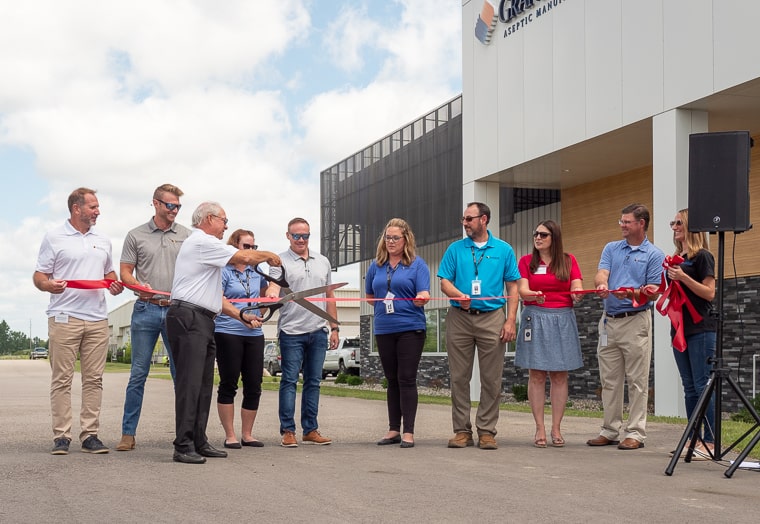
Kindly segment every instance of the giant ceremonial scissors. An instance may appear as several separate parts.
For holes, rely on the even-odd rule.
[[[276,302],[260,303],[245,307],[240,310],[240,318],[243,322],[247,322],[243,316],[245,313],[255,309],[268,309],[267,314],[262,318],[262,322],[269,320],[275,312],[289,302],[294,302],[302,307],[334,324],[339,324],[339,321],[333,317],[324,310],[306,299],[306,297],[317,295],[331,291],[347,285],[347,282],[332,284],[309,289],[302,291],[294,292],[290,289],[289,284],[286,279],[285,268],[281,267],[282,274],[278,280],[262,272],[257,266],[253,269],[266,280],[278,285],[284,294]]]

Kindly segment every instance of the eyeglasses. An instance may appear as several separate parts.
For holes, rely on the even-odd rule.
[[[403,237],[399,236],[385,236],[384,238],[385,242],[390,243],[396,243],[400,241]]]
[[[223,218],[217,215],[214,215],[212,214],[208,216],[211,216],[219,219],[225,224],[223,225],[227,225],[228,224],[228,220],[227,218]]]
[[[243,245],[243,249],[249,249],[256,250],[258,249],[258,245],[254,244],[250,244],[244,243]]]
[[[672,227],[675,225],[680,226],[684,225],[683,224],[682,220],[677,220],[675,221],[670,221],[669,225]]]
[[[540,238],[544,239],[552,235],[548,232],[536,231],[533,233],[533,237],[536,238],[540,237]]]
[[[167,209],[169,211],[173,211],[175,210],[179,211],[182,206],[181,204],[172,203],[168,203],[159,199],[154,199],[164,205]]]
[[[622,226],[623,225],[629,225],[638,222],[637,220],[618,220],[618,224]]]
[[[481,215],[471,216],[464,216],[460,218],[460,221],[463,223],[468,223],[470,222],[474,219],[484,216],[483,214],[479,214]]]
[[[297,241],[302,239],[305,240],[309,240],[310,236],[310,233],[305,233],[301,234],[295,233],[289,233],[289,234],[293,239]]]

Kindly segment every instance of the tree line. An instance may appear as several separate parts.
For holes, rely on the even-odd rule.
[[[28,335],[19,331],[12,331],[6,320],[0,321],[0,355],[7,355],[28,353],[31,348],[38,347],[47,347],[47,340],[43,340],[38,337],[34,337],[31,341]]]

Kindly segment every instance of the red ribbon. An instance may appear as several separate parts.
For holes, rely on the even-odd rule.
[[[694,306],[686,295],[679,281],[671,281],[656,304],[657,311],[664,316],[668,316],[676,333],[673,339],[673,345],[678,351],[683,352],[687,348],[685,337],[683,330],[683,307],[685,305],[694,323],[698,323],[702,321],[702,317],[696,310]],[[662,279],[661,287],[665,286],[665,275],[669,267],[675,266],[685,262],[682,257],[677,255],[673,256],[667,256],[663,264],[664,269]]]
[[[108,289],[112,283],[117,281],[112,279],[102,279],[100,280],[66,280],[67,284],[67,287],[75,289],[85,289],[89,290],[98,289]],[[131,290],[156,295],[164,295],[169,296],[170,292],[155,290],[145,286],[139,285],[130,285],[122,283],[123,286]]]

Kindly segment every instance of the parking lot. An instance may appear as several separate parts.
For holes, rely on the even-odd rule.
[[[568,418],[563,429],[567,447],[540,449],[532,447],[533,425],[531,414],[501,412],[497,451],[445,448],[451,431],[449,406],[420,405],[415,449],[374,445],[387,428],[384,402],[322,396],[320,408],[321,431],[335,440],[331,446],[279,447],[276,392],[264,392],[254,434],[267,446],[230,451],[228,459],[210,459],[204,466],[172,463],[173,415],[173,387],[169,380],[149,379],[135,451],[93,455],[81,453],[75,440],[70,456],[50,456],[49,365],[46,360],[0,361],[0,494],[0,522],[246,522],[464,522],[487,521],[520,522],[653,522],[692,521],[755,523],[760,510],[760,473],[740,470],[730,480],[724,477],[725,466],[710,462],[680,463],[672,477],[664,475],[669,451],[675,447],[683,427],[652,422],[645,449],[634,451],[587,447],[584,440],[598,433],[599,419]],[[115,446],[119,438],[126,373],[106,374],[100,436],[106,445]],[[212,443],[221,447],[223,432],[213,409],[207,430]],[[79,384],[76,378],[73,391],[74,412],[79,410]],[[78,418],[75,414],[74,434],[78,433]]]

